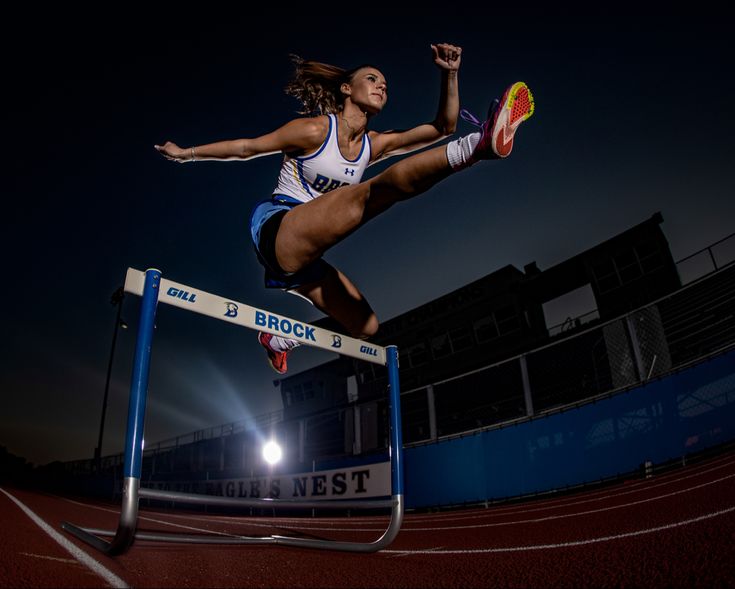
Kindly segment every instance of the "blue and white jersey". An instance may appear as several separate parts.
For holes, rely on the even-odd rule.
[[[358,156],[355,160],[346,159],[339,150],[336,115],[328,114],[329,127],[326,139],[315,153],[301,157],[290,157],[285,154],[276,188],[272,194],[286,195],[302,202],[307,202],[343,185],[359,183],[370,161],[371,151],[370,142],[367,131],[363,137],[362,147]]]

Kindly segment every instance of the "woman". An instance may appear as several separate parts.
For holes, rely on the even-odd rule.
[[[325,251],[397,202],[418,195],[453,173],[484,159],[506,158],[511,152],[516,128],[534,113],[533,97],[524,83],[518,82],[507,88],[501,100],[496,102],[484,124],[462,110],[462,117],[480,127],[480,131],[400,160],[371,179],[361,181],[366,167],[382,159],[423,149],[455,133],[459,107],[457,75],[463,49],[450,44],[431,45],[434,62],[441,71],[441,95],[435,120],[404,131],[379,132],[368,129],[368,123],[386,106],[387,82],[378,68],[366,64],[348,71],[329,65],[295,58],[296,72],[285,91],[303,102],[305,116],[291,121],[272,132],[256,138],[225,141],[184,148],[170,142],[154,147],[168,159],[180,163],[205,160],[245,160],[276,153],[284,153],[280,174],[272,195],[256,204],[251,216],[251,234],[259,262],[264,266],[266,287],[279,288],[300,295],[341,324],[354,337],[369,339],[378,330],[378,318],[360,291],[344,274],[321,259]],[[286,373],[288,353],[299,344],[294,340],[260,332],[258,336],[275,371]]]

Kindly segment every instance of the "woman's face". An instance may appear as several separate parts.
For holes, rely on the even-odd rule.
[[[364,67],[356,71],[353,75],[349,84],[343,84],[342,91],[349,95],[351,101],[372,114],[376,114],[381,111],[387,101],[387,84],[384,77],[380,71],[372,67]]]

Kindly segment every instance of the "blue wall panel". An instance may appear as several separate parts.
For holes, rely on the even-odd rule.
[[[408,507],[451,505],[542,492],[595,481],[636,470],[647,460],[659,463],[735,439],[735,350],[668,377],[608,398],[559,413],[510,426],[449,440],[405,449],[406,501]]]

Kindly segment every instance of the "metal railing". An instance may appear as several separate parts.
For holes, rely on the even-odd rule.
[[[618,318],[583,329],[588,320],[597,318],[597,310],[550,328],[555,341],[531,351],[478,369],[401,393],[404,443],[412,445],[464,435],[488,428],[498,427],[584,403],[639,385],[731,347],[735,342],[735,237],[734,233],[676,262],[683,286],[676,292]],[[302,425],[283,420],[282,410],[251,419],[200,430],[148,446],[145,452],[147,457],[174,451],[180,446],[203,440],[232,436],[232,442],[237,443],[236,436],[267,427],[287,430],[299,427],[307,432],[321,429],[322,420],[335,419],[346,424],[368,404],[357,402],[301,419]],[[385,427],[379,422],[378,443],[343,443],[341,456],[352,455],[355,445],[368,453],[386,448]],[[329,445],[329,457],[338,456],[333,444],[312,444],[307,437],[306,447],[296,454],[303,463],[326,457],[318,454]],[[381,401],[371,400],[371,409],[385,416]],[[119,457],[103,457],[103,465],[120,464]],[[209,461],[227,469],[227,460],[217,458]],[[85,460],[74,464],[81,469]],[[220,447],[212,452],[225,452]]]
[[[643,384],[735,346],[735,262],[729,262],[706,276],[693,280],[674,293],[615,319],[575,333],[534,350],[440,382],[404,391],[404,405],[412,410],[404,412],[404,438],[407,445],[465,435],[483,429],[501,426],[541,414],[564,409]],[[434,408],[422,406],[422,402],[435,404]],[[436,415],[436,423],[430,423],[430,415]]]

